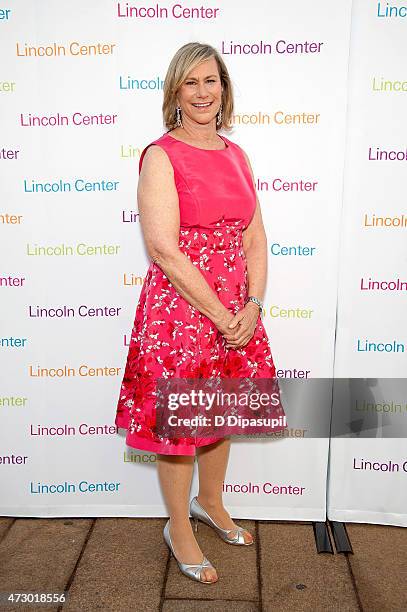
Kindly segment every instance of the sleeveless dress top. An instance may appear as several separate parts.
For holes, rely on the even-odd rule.
[[[116,426],[127,430],[126,443],[130,447],[162,454],[194,455],[196,447],[213,443],[222,438],[163,438],[154,430],[155,418],[155,378],[275,377],[276,373],[268,337],[259,314],[254,334],[246,346],[239,349],[227,349],[225,340],[212,321],[189,303],[177,291],[157,263],[151,261],[143,284],[136,309],[125,370],[120,390],[115,421]],[[220,150],[206,150],[185,143],[166,133],[146,146],[140,157],[139,172],[146,150],[153,145],[158,145],[165,151],[172,165],[179,202],[180,217],[179,248],[199,270],[225,307],[234,314],[243,308],[247,292],[247,266],[242,240],[242,233],[252,220],[256,206],[256,195],[251,173],[242,149],[224,136],[225,148]]]

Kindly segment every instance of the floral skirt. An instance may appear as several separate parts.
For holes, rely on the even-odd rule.
[[[254,334],[246,346],[239,349],[227,349],[225,340],[212,321],[189,303],[178,293],[158,265],[152,261],[149,267],[141,291],[132,330],[124,376],[121,385],[117,407],[115,423],[117,427],[127,429],[126,444],[131,447],[156,453],[179,455],[195,455],[195,448],[213,443],[223,438],[209,437],[168,438],[160,436],[155,430],[156,412],[156,378],[246,378],[250,377],[272,378],[276,376],[269,340],[259,314]],[[243,307],[247,296],[247,266],[243,248],[241,227],[228,226],[217,229],[189,227],[180,228],[179,248],[201,272],[222,303],[234,314]]]

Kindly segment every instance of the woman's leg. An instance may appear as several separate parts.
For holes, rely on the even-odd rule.
[[[231,529],[236,526],[223,505],[222,494],[222,487],[226,473],[230,449],[230,438],[225,438],[218,442],[197,448],[197,453],[199,472],[199,492],[197,496],[198,501],[218,526],[224,529]],[[243,533],[245,542],[249,544],[253,539],[251,535],[246,529]],[[228,537],[232,539],[236,536],[236,531],[232,531]]]
[[[203,554],[195,538],[189,517],[189,497],[195,456],[178,456],[157,454],[157,467],[161,489],[170,515],[170,534],[176,557],[180,562],[191,564],[201,563],[203,559]],[[217,581],[217,572],[213,569],[205,568],[202,573],[202,579]]]

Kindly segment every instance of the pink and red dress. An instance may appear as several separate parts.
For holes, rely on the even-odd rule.
[[[194,455],[196,447],[210,444],[222,438],[194,437],[173,439],[162,437],[155,432],[155,382],[157,378],[210,378],[214,377],[239,378],[251,377],[270,378],[276,376],[269,340],[259,314],[253,338],[241,349],[227,349],[225,340],[212,321],[188,302],[179,294],[158,265],[151,261],[142,287],[134,319],[124,376],[121,384],[115,421],[116,426],[127,430],[126,444],[137,449],[171,455]],[[158,145],[165,151],[174,169],[174,178],[179,198],[180,219],[179,248],[200,271],[225,307],[234,314],[243,307],[247,296],[247,265],[242,243],[242,232],[249,224],[256,209],[256,195],[250,170],[240,147],[224,136],[225,148],[220,150],[206,150],[185,143],[166,133],[146,146],[140,157],[139,171],[148,146]]]

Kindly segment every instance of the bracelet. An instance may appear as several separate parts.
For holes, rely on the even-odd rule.
[[[260,309],[260,313],[262,313],[263,309],[263,304],[257,297],[253,296],[250,296],[246,299],[245,304],[246,304],[250,301],[255,303],[259,308]]]

